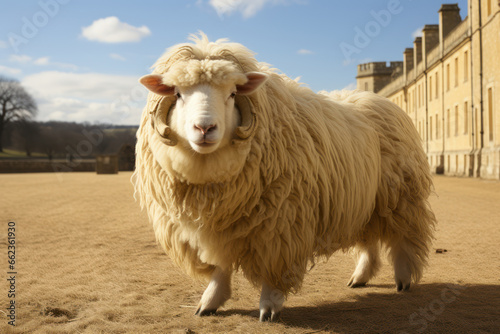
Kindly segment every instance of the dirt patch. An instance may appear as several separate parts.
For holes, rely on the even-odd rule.
[[[2,220],[0,236],[2,272],[6,273],[6,221],[16,221],[18,280],[16,299],[17,328],[8,327],[4,314],[0,312],[0,333],[263,333],[364,333],[371,332],[416,333],[422,332],[489,333],[497,331],[500,326],[498,309],[500,304],[499,272],[500,252],[498,245],[500,238],[500,183],[473,179],[436,177],[431,204],[439,221],[429,265],[420,284],[414,285],[408,293],[397,293],[392,276],[392,270],[385,260],[379,275],[364,288],[350,289],[346,285],[354,269],[354,261],[349,254],[335,253],[328,262],[319,263],[307,275],[301,291],[289,297],[278,323],[258,323],[259,291],[255,290],[239,272],[232,278],[233,296],[216,315],[200,318],[193,315],[205,287],[180,271],[156,245],[154,234],[146,215],[133,200],[133,190],[130,180],[131,172],[115,175],[97,175],[93,173],[70,173],[61,175],[49,174],[0,174],[0,212]],[[2,279],[0,285],[0,305],[7,305],[7,281]]]
[[[71,319],[75,318],[75,317],[72,312],[69,311],[64,309],[59,308],[45,307],[41,312],[41,314],[45,316],[56,317],[68,317],[66,318]]]

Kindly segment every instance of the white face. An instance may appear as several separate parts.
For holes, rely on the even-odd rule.
[[[228,84],[224,86],[215,86],[207,83],[184,87],[169,86],[164,84],[162,76],[157,74],[146,75],[140,79],[141,83],[153,93],[165,96],[177,96],[175,107],[169,113],[169,125],[178,136],[180,144],[200,154],[209,154],[230,144],[235,128],[240,124],[240,115],[235,105],[235,94],[249,95],[259,88],[268,78],[267,74],[256,72],[250,72],[246,74],[248,81],[242,85]]]
[[[240,122],[239,112],[235,108],[236,85],[225,87],[217,87],[207,84],[200,84],[189,87],[176,87],[175,92],[177,99],[175,106],[171,111],[170,127],[178,134],[181,140],[181,144],[189,145],[195,152],[202,154],[208,154],[213,152],[219,148],[229,145],[233,132]]]
[[[232,145],[231,141],[240,123],[240,113],[235,105],[234,95],[251,95],[268,79],[268,74],[257,72],[247,72],[246,76],[248,81],[241,85],[229,82],[224,86],[216,86],[209,83],[198,84],[187,87],[167,85],[163,83],[163,76],[159,74],[150,74],[141,78],[140,82],[153,93],[164,96],[177,96],[175,104],[168,113],[167,123],[171,131],[170,138],[176,139],[176,144],[171,145],[163,142],[156,136],[153,128],[149,129],[151,136],[149,144],[155,158],[162,168],[170,173],[180,180],[195,184],[201,184],[215,182],[221,182],[230,178],[240,172],[246,161],[246,157],[250,149],[250,145]]]

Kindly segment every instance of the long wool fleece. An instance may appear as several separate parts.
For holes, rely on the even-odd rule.
[[[435,219],[427,203],[432,184],[429,168],[419,137],[410,118],[393,103],[372,93],[356,91],[318,94],[272,69],[266,64],[257,62],[252,53],[239,44],[222,41],[211,43],[203,36],[192,43],[172,47],[155,65],[155,73],[163,73],[171,83],[189,85],[227,78],[239,78],[242,73],[257,71],[268,74],[269,78],[263,87],[249,97],[253,105],[255,118],[255,131],[242,143],[234,144],[239,161],[227,161],[228,165],[242,166],[239,171],[228,179],[202,184],[190,184],[180,178],[168,168],[163,168],[154,152],[164,149],[172,162],[176,159],[176,147],[167,147],[159,141],[151,124],[151,113],[161,105],[159,97],[151,93],[137,135],[135,185],[142,207],[146,208],[158,241],[172,259],[190,275],[196,278],[209,278],[215,267],[240,269],[251,282],[258,286],[264,281],[285,293],[299,290],[308,265],[319,256],[327,257],[337,250],[345,250],[368,239],[381,240],[387,244],[405,240],[411,244],[414,258],[413,279],[418,281],[426,262],[432,236]]]

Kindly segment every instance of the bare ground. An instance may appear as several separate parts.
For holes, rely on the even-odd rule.
[[[365,288],[351,289],[345,286],[354,268],[353,258],[347,254],[334,254],[327,263],[318,263],[307,276],[301,291],[287,300],[280,323],[258,323],[258,293],[239,272],[233,278],[233,298],[214,316],[200,318],[192,315],[205,286],[182,273],[156,245],[153,232],[145,214],[134,201],[129,172],[116,175],[98,175],[91,173],[65,174],[0,174],[0,265],[2,274],[0,288],[0,333],[307,333],[420,333],[500,333],[500,182],[442,177],[435,177],[435,193],[430,200],[439,221],[434,249],[446,249],[441,253],[431,252],[429,266],[422,281],[406,293],[396,293],[391,269],[385,260],[381,273]],[[16,222],[17,261],[16,266],[16,327],[7,325],[8,286],[7,277],[7,221]]]

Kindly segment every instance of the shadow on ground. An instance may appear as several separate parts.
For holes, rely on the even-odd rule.
[[[377,286],[388,290],[382,293],[367,293],[357,296],[355,301],[340,301],[315,306],[299,307],[286,307],[282,313],[281,322],[286,326],[316,331],[326,331],[356,333],[419,333],[423,332],[440,333],[491,333],[500,331],[500,286],[494,285],[468,285],[444,284],[422,284],[412,288],[408,293],[396,293],[393,286],[385,285]],[[252,317],[258,320],[258,310],[250,310],[234,309],[218,312],[219,316],[229,316],[237,314],[243,316]]]

